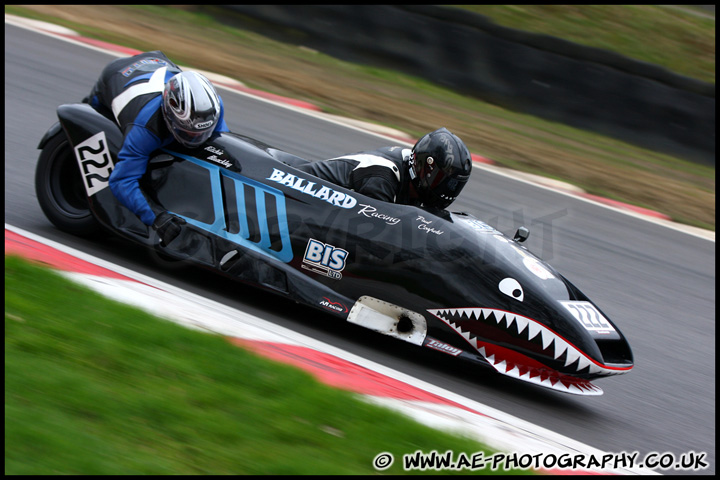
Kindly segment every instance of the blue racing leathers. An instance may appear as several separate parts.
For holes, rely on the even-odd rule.
[[[145,174],[152,152],[173,142],[174,138],[168,129],[164,120],[162,110],[162,93],[166,82],[173,76],[181,72],[180,68],[172,62],[159,50],[113,61],[105,68],[91,92],[89,99],[90,105],[107,117],[116,121],[124,135],[123,144],[118,154],[118,161],[109,179],[109,185],[112,192],[121,203],[141,219],[143,223],[149,226],[153,224],[156,215],[140,187],[139,180]],[[224,119],[224,106],[220,98],[220,117],[214,132],[225,132],[229,131]]]

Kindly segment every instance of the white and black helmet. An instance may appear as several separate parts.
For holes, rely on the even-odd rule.
[[[212,134],[218,122],[221,110],[219,97],[211,83],[206,77],[196,72],[189,71],[179,73],[171,78],[165,85],[162,98],[162,106],[165,120],[168,128],[178,142],[187,147],[194,148],[204,143]]]

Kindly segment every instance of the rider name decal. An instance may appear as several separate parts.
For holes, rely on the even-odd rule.
[[[224,151],[220,149],[216,148],[212,146],[207,146],[204,150],[211,153],[211,155],[207,156],[206,160],[214,162],[228,168],[232,167],[233,163],[225,158],[218,158],[224,156]]]
[[[88,198],[107,187],[109,178],[114,166],[108,147],[105,133],[102,131],[82,142],[75,147],[75,155],[80,167],[80,171],[83,176]]]
[[[228,160],[219,158],[215,155],[211,155],[206,158],[206,159],[213,162],[217,163],[227,168],[228,168],[232,167],[232,163]]]
[[[204,150],[214,154],[216,155],[220,155],[220,156],[224,155],[224,151],[221,149],[211,146],[206,146]]]
[[[341,271],[345,268],[348,251],[319,241],[314,239],[309,239],[303,260],[302,268],[318,273],[333,279],[342,279]]]
[[[438,235],[442,235],[445,231],[435,229],[430,226],[433,222],[433,221],[425,219],[423,216],[418,216],[417,219],[420,223],[418,226],[418,229],[421,230]]]
[[[303,193],[322,200],[339,207],[347,209],[353,208],[357,204],[357,200],[353,197],[344,193],[336,191],[326,186],[316,186],[316,183],[286,172],[273,168],[273,173],[267,179],[287,186]]]

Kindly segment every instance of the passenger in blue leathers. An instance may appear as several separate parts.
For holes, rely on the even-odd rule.
[[[184,72],[160,51],[140,53],[133,57],[117,59],[106,66],[87,99],[92,107],[118,124],[123,132],[124,140],[118,155],[118,162],[109,179],[109,186],[114,195],[145,224],[157,231],[161,245],[167,245],[178,236],[185,220],[166,211],[154,212],[140,187],[139,181],[146,171],[151,153],[175,140],[188,148],[198,147],[208,140],[213,133],[229,131],[224,119],[224,110],[222,101],[209,80],[199,73],[190,71]]]

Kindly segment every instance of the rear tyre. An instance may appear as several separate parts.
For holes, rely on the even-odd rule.
[[[41,151],[35,173],[35,182],[36,194],[41,208],[48,219],[60,230],[79,236],[89,236],[100,232],[100,225],[91,212],[79,167],[74,155],[73,148],[63,132],[59,133],[48,140]]]

